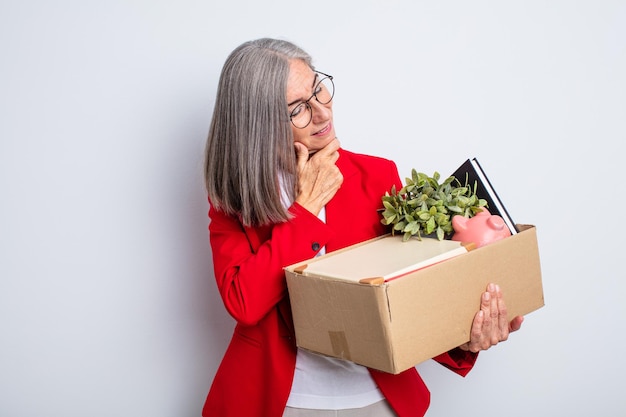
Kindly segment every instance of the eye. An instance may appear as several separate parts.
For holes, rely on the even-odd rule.
[[[306,107],[304,103],[301,103],[295,107],[291,112],[291,118],[296,117],[302,113],[305,109],[305,107]]]

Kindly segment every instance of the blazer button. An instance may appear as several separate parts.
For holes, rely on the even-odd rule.
[[[320,250],[320,244],[318,242],[314,242],[311,247],[313,251],[317,251],[316,252]]]

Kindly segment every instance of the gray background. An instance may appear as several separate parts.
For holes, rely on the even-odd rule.
[[[412,170],[450,174],[466,157],[478,156],[516,222],[537,225],[547,307],[528,315],[522,331],[480,357],[476,368],[464,379],[429,361],[418,366],[434,395],[428,416],[617,416],[626,414],[623,390],[625,327],[623,248],[623,214],[622,143],[626,137],[626,4],[618,1],[323,1],[312,2],[272,1],[85,1],[1,0],[0,15],[0,416],[124,416],[197,417],[234,324],[225,312],[216,291],[207,236],[207,207],[201,177],[202,152],[211,114],[219,72],[228,52],[245,40],[265,36],[283,37],[299,44],[313,55],[318,69],[336,76],[335,126],[344,148],[396,159],[403,178]]]

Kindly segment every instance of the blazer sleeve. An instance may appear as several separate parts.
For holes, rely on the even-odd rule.
[[[237,219],[211,207],[209,211],[209,232],[213,258],[215,277],[220,294],[226,309],[237,322],[243,325],[255,325],[282,299],[288,294],[283,267],[314,257],[319,250],[333,236],[333,232],[314,215],[296,203],[289,209],[293,217],[290,221],[263,228],[244,228]]]
[[[473,367],[478,357],[478,353],[468,352],[470,351],[464,351],[458,348],[456,348],[432,358],[445,367],[462,376],[466,376]]]

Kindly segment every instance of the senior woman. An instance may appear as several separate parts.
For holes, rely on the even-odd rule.
[[[334,77],[315,69],[310,56],[291,42],[273,39],[259,39],[241,44],[227,58],[221,74],[212,121],[206,147],[205,176],[209,202],[209,231],[217,285],[225,307],[236,321],[234,333],[208,394],[203,410],[203,417],[360,416],[423,417],[428,407],[430,394],[415,368],[393,375],[366,368],[351,362],[318,355],[297,348],[283,267],[386,233],[377,210],[382,207],[381,196],[393,186],[402,186],[395,162],[377,157],[353,153],[341,148],[335,133],[332,108],[334,92]],[[470,343],[433,358],[460,375],[468,374],[479,352],[507,339],[509,332],[521,327],[522,317],[508,321],[504,302],[497,285],[490,285],[482,296],[479,309],[472,325]]]

